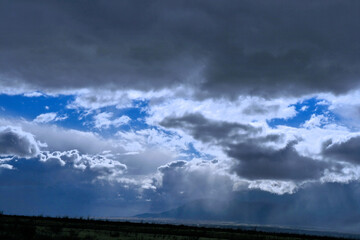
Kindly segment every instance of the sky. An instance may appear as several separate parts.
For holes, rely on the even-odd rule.
[[[143,0],[105,1],[98,0],[60,1],[52,0],[18,1],[2,0],[0,7],[0,210],[10,214],[66,216],[121,217],[166,211],[199,200],[217,200],[239,210],[245,203],[278,204],[280,210],[267,216],[266,223],[318,228],[360,233],[360,62],[359,1],[231,1],[200,0],[148,1]],[[245,217],[239,216],[243,223],[249,223]],[[225,205],[214,206],[221,212]]]

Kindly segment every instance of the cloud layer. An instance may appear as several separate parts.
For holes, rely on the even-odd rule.
[[[180,84],[191,85],[199,97],[237,96],[241,94],[251,94],[267,96],[278,95],[294,95],[318,92],[344,93],[358,85],[360,59],[356,53],[359,48],[357,25],[359,20],[358,11],[360,7],[358,2],[328,1],[325,7],[322,1],[307,3],[277,1],[270,4],[265,1],[231,1],[221,2],[211,1],[180,1],[174,2],[148,1],[90,1],[75,3],[67,3],[59,1],[35,1],[30,4],[25,1],[16,2],[2,1],[0,11],[0,31],[4,33],[0,43],[0,76],[3,84],[22,84],[39,89],[55,89],[111,87],[146,90],[176,87]]]

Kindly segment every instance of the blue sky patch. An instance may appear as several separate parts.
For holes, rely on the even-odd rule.
[[[57,97],[44,95],[35,97],[29,97],[22,95],[12,95],[0,94],[0,103],[1,115],[4,115],[8,117],[21,117],[29,121],[33,120],[35,118],[39,115],[44,113],[55,112],[63,114],[69,111],[65,107],[69,102],[74,100],[75,96],[71,95],[58,95]]]
[[[297,113],[294,117],[286,119],[282,118],[275,118],[267,121],[268,125],[272,128],[276,128],[278,126],[282,125],[299,128],[308,120],[310,119],[313,114],[318,115],[322,115],[326,116],[329,120],[329,122],[337,122],[340,120],[339,117],[329,110],[328,105],[323,99],[319,99],[314,97],[314,98],[307,99],[303,101],[298,102],[288,106],[294,106]]]

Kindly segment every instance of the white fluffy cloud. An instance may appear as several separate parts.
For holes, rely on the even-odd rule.
[[[189,94],[189,91],[185,91],[180,85],[180,87],[169,89],[164,89],[155,91],[123,90],[117,90],[99,89],[95,90],[83,89],[76,91],[72,91],[76,96],[74,101],[70,102],[67,106],[67,108],[72,109],[85,109],[89,111],[93,111],[97,109],[110,106],[114,106],[119,109],[133,106],[133,100],[137,100],[158,99],[168,98],[178,94],[182,95]]]
[[[291,98],[285,99],[279,98],[270,100],[258,97],[241,96],[232,102],[226,99],[215,99],[197,100],[190,98],[176,98],[166,99],[166,101],[150,101],[149,116],[147,119],[147,123],[151,124],[155,124],[161,121],[166,117],[171,116],[175,116],[180,117],[186,114],[195,113],[199,113],[209,119],[232,122],[263,122],[268,119],[277,118],[289,118],[296,115],[296,111],[294,107],[289,105],[298,101],[300,99]]]
[[[286,181],[265,180],[264,180],[257,180],[253,181],[250,181],[249,184],[248,188],[251,189],[258,189],[281,195],[282,194],[288,193],[292,194],[293,193],[299,188],[298,184],[292,182]]]
[[[33,121],[37,123],[48,123],[54,121],[60,121],[64,120],[68,118],[66,115],[60,116],[58,116],[58,114],[54,112],[50,112],[52,113],[46,113],[38,115]]]
[[[82,154],[77,150],[70,150],[63,152],[57,151],[53,152],[45,151],[41,153],[40,157],[40,161],[46,162],[50,162],[54,161],[58,163],[62,166],[69,165],[77,169],[84,170],[89,170],[97,173],[102,178],[115,178],[121,176],[127,169],[126,165],[119,162],[118,160],[112,159],[113,155],[100,154],[92,155],[86,154]]]
[[[176,133],[167,133],[157,128],[150,128],[148,129],[135,130],[125,131],[117,131],[116,135],[124,148],[130,152],[136,151],[142,151],[148,148],[167,149],[173,152],[178,152],[182,149],[187,149],[187,146],[191,141],[185,137],[181,136]]]
[[[112,126],[117,127],[127,124],[132,119],[125,115],[124,115],[118,118],[113,118],[113,113],[111,112],[103,112],[94,116],[94,123],[95,127],[100,129],[103,128],[108,128]]]
[[[329,120],[328,117],[323,115],[319,115],[313,114],[310,119],[305,122],[302,126],[305,128],[312,128],[319,127],[324,124],[328,123]]]

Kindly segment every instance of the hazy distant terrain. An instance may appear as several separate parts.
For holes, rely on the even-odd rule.
[[[331,193],[318,194],[323,191],[324,185],[312,191],[308,189],[303,189],[291,195],[279,195],[263,192],[265,191],[252,191],[239,193],[226,200],[218,199],[198,199],[179,206],[169,208],[165,211],[155,211],[137,215],[136,217],[148,219],[170,219],[196,221],[231,222],[242,224],[281,226],[303,229],[314,229],[324,231],[333,231],[353,233],[359,234],[359,230],[360,216],[357,208],[346,205],[341,197],[342,191],[348,187],[337,184],[327,186],[327,192]],[[334,206],[343,206],[341,213]],[[309,196],[313,197],[310,205]]]

